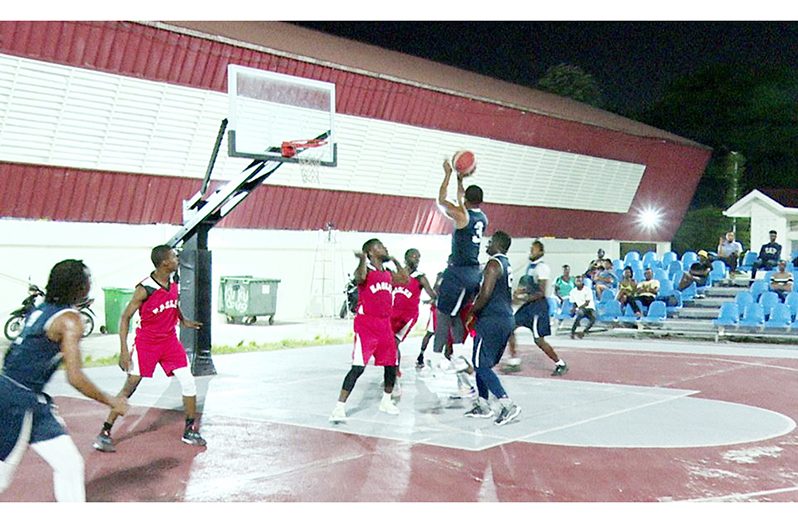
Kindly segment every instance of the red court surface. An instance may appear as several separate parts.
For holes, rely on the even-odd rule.
[[[550,363],[536,347],[523,346],[521,373],[504,377],[509,392],[523,408],[518,423],[493,428],[489,420],[461,420],[463,409],[426,409],[420,383],[407,361],[400,418],[376,414],[381,374],[367,369],[349,403],[350,422],[335,427],[326,422],[346,370],[347,347],[306,349],[214,358],[219,374],[200,383],[206,402],[202,429],[209,448],[199,451],[181,443],[182,413],[167,408],[136,406],[114,429],[118,452],[103,455],[90,447],[107,411],[97,403],[73,397],[55,397],[72,436],[85,458],[88,501],[246,501],[250,502],[383,501],[634,502],[704,500],[731,501],[798,501],[798,441],[793,420],[798,418],[798,354],[781,348],[735,346],[726,354],[710,345],[704,353],[670,352],[669,343],[649,344],[645,350],[624,350],[636,341],[613,342],[614,349],[586,340],[557,349],[572,369],[562,378],[549,377]],[[0,501],[48,501],[53,499],[49,467],[29,450],[10,488],[0,496]],[[282,371],[285,388],[295,381],[303,390],[283,396],[257,388],[260,382],[272,385]],[[449,433],[449,426],[464,441],[470,437],[480,440],[474,447],[433,436],[422,442],[412,440],[421,432]],[[89,369],[91,377],[113,391],[123,379],[109,369]],[[166,405],[177,388],[164,379],[152,402],[144,391],[142,401]],[[272,409],[277,422],[260,419],[259,406]],[[302,374],[299,362],[309,359],[316,374]],[[602,412],[608,390],[619,403]],[[303,406],[316,401],[320,411],[308,415]],[[579,437],[586,440],[577,444],[556,444]],[[647,400],[626,408],[633,396]],[[360,428],[386,437],[356,433]],[[773,436],[762,426],[773,422]],[[452,425],[438,421],[448,415]],[[548,422],[550,429],[536,430]]]

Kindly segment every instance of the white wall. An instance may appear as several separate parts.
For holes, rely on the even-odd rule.
[[[368,238],[379,237],[392,254],[401,260],[405,251],[413,246],[422,253],[421,268],[434,281],[435,274],[444,268],[450,249],[450,236],[385,234],[345,232],[261,230],[214,228],[209,235],[209,247],[213,254],[213,311],[216,311],[220,276],[250,275],[267,279],[278,279],[277,319],[293,319],[337,313],[344,298],[343,291],[347,277],[357,265],[354,254]],[[25,298],[28,279],[43,288],[52,265],[65,258],[83,259],[92,270],[93,282],[92,295],[96,300],[93,310],[98,314],[98,325],[104,324],[103,287],[132,288],[153,269],[148,255],[153,246],[167,241],[178,228],[170,225],[136,225],[60,222],[0,219],[0,321],[4,319]],[[609,257],[618,257],[620,242],[543,238],[547,260],[556,275],[563,264],[571,264],[573,272],[582,272],[602,247]],[[517,281],[525,269],[532,238],[513,239],[509,255]]]
[[[782,245],[782,257],[789,257],[791,250],[791,246],[787,236],[788,228],[788,222],[786,216],[782,213],[775,212],[773,208],[755,201],[751,204],[751,224],[750,239],[751,245],[745,247],[751,250],[758,253],[761,246],[769,242],[769,231],[774,229],[777,233],[777,242]]]

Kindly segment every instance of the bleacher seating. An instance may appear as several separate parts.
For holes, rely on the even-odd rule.
[[[768,290],[768,284],[763,280],[755,280],[751,285],[750,289],[749,289],[755,301],[759,299],[760,295]]]
[[[798,315],[798,292],[794,291],[788,294],[785,299],[785,303],[790,309],[793,320],[795,320]]]
[[[754,303],[755,301],[751,293],[747,291],[744,291],[737,294],[735,298],[735,303],[737,304],[740,311],[742,313],[748,305]]]
[[[668,251],[663,254],[661,261],[661,266],[664,268],[668,268],[673,261],[678,261],[678,255],[672,251]]]
[[[571,314],[572,304],[568,298],[565,298],[560,308],[555,317],[557,320],[562,321],[566,319],[573,318],[573,315]]]
[[[622,313],[621,311],[620,304],[617,300],[612,300],[610,301],[597,304],[597,320],[604,322],[615,322]]]
[[[756,301],[762,305],[764,314],[766,318],[769,317],[770,314],[775,305],[781,302],[781,301],[777,293],[770,291],[766,291],[760,295],[760,296]]]
[[[669,278],[674,278],[677,274],[680,278],[683,271],[682,264],[680,261],[676,260],[677,261],[672,261],[668,267]]]
[[[640,253],[637,251],[630,251],[625,255],[624,260],[624,266],[628,265],[633,261],[641,262],[642,264]]]
[[[719,260],[712,261],[712,268],[710,274],[711,281],[714,283],[724,279],[728,276],[728,270],[727,266],[723,262]]]
[[[745,307],[742,318],[739,323],[739,327],[760,328],[763,326],[765,321],[764,312],[761,304],[753,302],[755,303],[750,303]]]
[[[713,320],[713,324],[717,327],[729,327],[738,325],[740,318],[739,308],[737,303],[727,302],[722,304],[718,315],[717,319]]]
[[[789,328],[792,321],[792,317],[789,306],[784,303],[778,302],[773,308],[768,318],[764,324],[765,328],[772,329],[785,329]]]
[[[646,315],[640,320],[644,324],[662,324],[667,317],[667,311],[666,304],[661,301],[653,301],[651,304]]]
[[[691,265],[698,260],[698,255],[693,251],[686,251],[682,256],[681,260],[682,264],[682,270],[689,271]]]
[[[742,271],[750,272],[752,268],[753,263],[755,262],[758,257],[758,253],[752,251],[748,251],[743,257],[743,261],[739,264],[738,269]]]
[[[622,315],[619,316],[618,319],[619,322],[637,322],[638,320],[637,316],[635,315],[631,305],[628,304],[624,307]]]

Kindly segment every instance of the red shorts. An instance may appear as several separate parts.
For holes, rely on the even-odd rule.
[[[414,314],[411,312],[405,312],[397,311],[397,315],[391,317],[391,324],[392,330],[395,336],[400,342],[403,341],[416,323],[418,318],[418,311]]]
[[[357,314],[354,320],[354,329],[355,335],[352,359],[354,365],[365,366],[373,356],[375,366],[398,366],[396,344],[390,318],[378,318]]]
[[[131,368],[129,374],[149,378],[153,376],[156,364],[160,364],[163,370],[167,376],[173,376],[173,370],[189,366],[185,350],[178,338],[174,337],[161,342],[155,343],[138,339],[134,342],[131,352]]]
[[[436,325],[436,307],[434,302],[430,304],[430,314],[427,321],[426,327],[426,331],[430,333],[434,333]]]

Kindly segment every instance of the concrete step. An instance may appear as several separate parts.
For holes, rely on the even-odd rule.
[[[679,311],[678,316],[679,319],[716,319],[718,316],[720,307],[714,308],[692,307],[684,307]]]
[[[724,297],[709,297],[702,299],[695,299],[688,302],[684,303],[684,308],[711,308],[715,310],[719,310],[723,303],[732,302],[734,298],[726,296]]]
[[[748,290],[748,286],[719,287],[716,287],[712,287],[707,289],[706,294],[707,298],[712,297],[725,297],[733,299],[736,295],[740,293]]]

